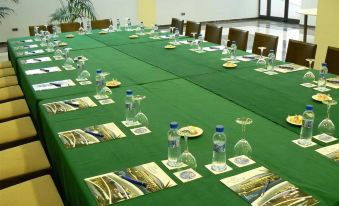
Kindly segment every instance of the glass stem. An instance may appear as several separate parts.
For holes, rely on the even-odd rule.
[[[327,109],[327,118],[330,119],[330,111],[331,105],[328,104]]]
[[[184,138],[185,140],[185,152],[186,152],[190,151],[188,149],[188,138],[185,134]]]

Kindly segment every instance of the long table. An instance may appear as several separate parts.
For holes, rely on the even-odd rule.
[[[48,155],[54,169],[54,176],[57,181],[66,205],[96,205],[95,199],[84,182],[84,178],[155,161],[179,186],[152,194],[119,203],[123,205],[148,205],[152,204],[173,205],[208,205],[223,202],[227,205],[249,205],[218,180],[260,166],[264,166],[321,201],[319,205],[335,205],[339,204],[338,164],[313,151],[321,146],[303,149],[291,142],[298,137],[299,128],[288,125],[285,121],[287,114],[302,113],[305,104],[311,103],[315,104],[316,120],[315,127],[325,112],[325,105],[313,102],[309,97],[315,92],[298,85],[304,72],[299,72],[269,76],[253,71],[256,62],[240,62],[235,70],[222,69],[221,52],[208,52],[200,55],[189,50],[190,46],[179,46],[173,50],[166,50],[162,47],[168,43],[164,40],[151,40],[144,35],[138,44],[133,38],[128,40],[129,32],[120,32],[101,36],[95,32],[91,35],[73,38],[92,38],[100,44],[107,44],[107,46],[72,51],[70,56],[84,55],[89,59],[86,65],[92,75],[98,67],[109,72],[124,83],[121,87],[112,90],[115,103],[113,104],[53,115],[47,114],[42,105],[55,101],[87,96],[100,105],[93,97],[95,93],[94,85],[72,87],[38,92],[33,90],[31,85],[61,79],[75,79],[76,71],[65,71],[34,76],[26,76],[24,70],[56,65],[61,66],[64,61],[56,61],[27,65],[18,64],[17,70],[19,78],[30,108],[42,130],[43,139],[46,144]],[[181,125],[195,125],[204,129],[203,135],[189,141],[190,151],[196,156],[198,164],[197,171],[204,177],[189,183],[182,184],[160,161],[167,158],[167,137],[168,123],[174,120],[178,121]],[[253,148],[253,159],[258,163],[244,168],[238,168],[228,162],[234,171],[214,176],[203,166],[211,162],[212,154],[212,135],[216,124],[224,124],[228,138],[227,157],[233,156],[233,147],[239,139],[241,129],[234,119],[247,115],[254,120],[254,124],[248,127],[248,139]],[[56,133],[60,132],[109,122],[113,122],[128,136],[120,140],[115,140],[66,150]],[[149,119],[151,133],[136,137],[120,123],[124,118],[124,100],[125,92],[129,87],[137,94],[147,95],[142,104],[143,111]],[[338,108],[333,107],[332,116],[334,123],[338,122]],[[331,95],[338,100],[338,91],[331,90]],[[17,58],[17,61],[33,57]],[[87,43],[84,39],[82,43],[85,48]],[[114,40],[113,35],[120,36]]]

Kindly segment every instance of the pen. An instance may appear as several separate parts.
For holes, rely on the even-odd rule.
[[[62,85],[58,83],[51,82],[51,83],[48,84],[55,86],[60,87],[62,86]]]
[[[263,196],[267,190],[270,183],[270,180],[267,180],[265,185],[261,192],[261,196]]]
[[[47,69],[41,68],[43,69],[39,69],[42,71],[47,72],[45,73],[51,72]]]
[[[136,180],[133,179],[129,177],[124,175],[120,175],[121,178],[130,182],[137,185],[142,186],[146,188],[147,186],[147,184],[143,182]]]

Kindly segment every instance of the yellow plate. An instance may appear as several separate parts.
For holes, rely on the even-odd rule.
[[[105,31],[100,31],[99,34],[107,34],[109,32]]]
[[[291,116],[289,115],[286,120],[287,122],[293,125],[297,126],[301,126],[302,124],[302,116],[300,115],[291,115]],[[295,118],[298,118],[299,120],[297,123],[295,120]]]
[[[237,64],[227,62],[223,64],[223,67],[228,68],[233,68],[237,67]]]
[[[325,100],[332,100],[332,98],[328,95],[320,93],[316,93],[318,94],[312,96],[312,98],[313,100],[321,102]]]
[[[110,88],[112,88],[117,87],[121,85],[121,82],[117,81],[108,81],[107,83],[106,81],[106,86]]]
[[[178,134],[181,136],[185,136],[184,135],[183,131],[185,130],[189,130],[190,132],[190,134],[186,136],[189,138],[192,138],[197,137],[201,135],[202,135],[203,131],[201,128],[193,126],[185,126],[187,127],[183,127],[178,130]]]
[[[70,34],[66,35],[66,38],[73,38],[75,36],[73,34]]]
[[[168,49],[173,49],[177,47],[174,45],[169,45],[171,44],[167,45],[163,48]]]
[[[67,46],[68,44],[64,42],[62,42],[57,45],[60,47]]]
[[[128,37],[131,39],[135,39],[139,37],[138,35],[132,35]]]

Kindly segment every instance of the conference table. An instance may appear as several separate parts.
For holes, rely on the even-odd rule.
[[[177,185],[161,191],[117,203],[121,205],[211,205],[215,204],[232,205],[250,205],[219,181],[224,178],[262,166],[268,169],[320,201],[319,205],[339,205],[339,170],[338,163],[314,151],[327,145],[321,143],[309,148],[302,148],[291,141],[299,138],[300,128],[286,122],[286,116],[303,113],[306,104],[313,104],[315,113],[314,134],[318,133],[316,126],[326,115],[326,105],[310,98],[318,91],[300,86],[305,70],[283,74],[269,75],[256,71],[256,61],[240,62],[235,69],[224,69],[221,51],[198,53],[191,51],[192,45],[180,45],[173,49],[163,49],[168,43],[168,39],[152,39],[147,35],[134,39],[128,39],[133,32],[121,31],[102,35],[94,29],[93,34],[81,35],[74,33],[74,38],[65,38],[65,34],[61,34],[60,39],[72,48],[70,54],[71,58],[82,55],[88,59],[85,66],[92,76],[88,79],[93,83],[81,86],[76,80],[77,70],[55,72],[36,75],[26,75],[27,70],[56,66],[62,68],[64,60],[53,60],[53,52],[23,56],[17,55],[17,42],[34,38],[28,37],[8,40],[10,58],[15,62],[17,74],[35,123],[46,149],[53,168],[53,176],[66,205],[99,205],[84,179],[151,162],[155,162]],[[203,177],[187,183],[183,183],[160,162],[167,159],[167,133],[170,121],[178,121],[180,126],[193,125],[203,129],[203,135],[188,140],[189,150],[195,157],[198,165],[196,171]],[[248,140],[253,150],[251,158],[257,163],[240,168],[228,161],[227,163],[233,170],[216,176],[204,167],[212,161],[212,137],[216,125],[224,125],[227,137],[226,158],[234,157],[234,146],[241,138],[241,126],[234,121],[239,117],[250,117],[254,122],[247,127]],[[111,122],[112,121],[127,137],[74,148],[66,148],[57,133]],[[125,118],[125,97],[127,89],[132,89],[134,93],[147,96],[142,102],[142,111],[148,116],[150,133],[137,136],[121,123]],[[122,82],[121,86],[113,89],[109,98],[115,100],[113,104],[102,105],[95,97],[95,72],[97,68],[110,73],[107,79],[116,78]],[[97,106],[61,113],[51,114],[46,111],[45,104],[88,96]],[[36,92],[31,85],[70,78],[76,86]],[[28,59],[43,57],[51,57],[51,61],[31,64],[23,64]],[[332,106],[331,118],[337,127],[339,120],[339,106]],[[332,88],[329,93],[334,99],[339,100],[339,92]],[[237,51],[237,55],[245,55],[245,51]],[[215,45],[204,41],[204,46]],[[334,136],[339,137],[339,133],[337,129]],[[277,65],[286,63],[277,60]]]

